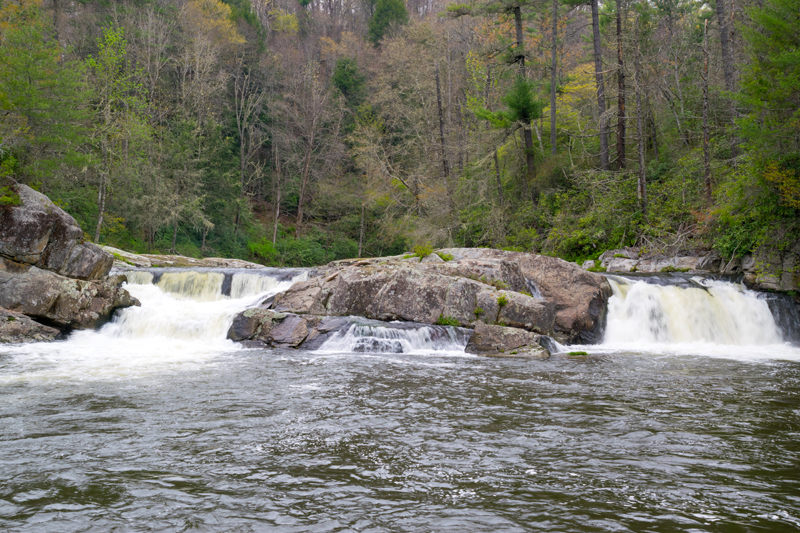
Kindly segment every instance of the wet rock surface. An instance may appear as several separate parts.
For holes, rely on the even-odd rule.
[[[61,332],[58,329],[41,324],[33,320],[24,314],[0,308],[0,343],[8,343],[12,344],[34,342],[45,342],[55,340]]]
[[[75,219],[51,202],[47,197],[25,185],[13,184],[19,196],[22,204],[15,206],[6,206],[0,210],[0,256],[16,262],[35,266],[40,269],[52,271],[63,276],[84,280],[97,280],[107,275],[112,266],[113,256],[94,244],[84,241],[84,234]]]

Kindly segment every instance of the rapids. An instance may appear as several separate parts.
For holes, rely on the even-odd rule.
[[[800,531],[800,349],[788,343],[797,320],[795,307],[727,282],[690,279],[675,283],[649,278],[614,278],[604,343],[583,347],[592,357],[557,354],[545,361],[467,356],[468,329],[360,321],[327,340],[317,351],[246,349],[224,338],[236,312],[264,301],[306,274],[296,271],[187,271],[155,269],[128,272],[128,288],[143,306],[123,310],[99,331],[74,332],[65,342],[0,347],[0,530],[9,532],[162,531],[568,532],[605,531],[707,532]]]

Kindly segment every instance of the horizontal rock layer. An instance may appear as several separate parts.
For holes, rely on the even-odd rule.
[[[98,327],[109,320],[114,310],[139,304],[137,300],[119,286],[125,277],[87,281],[69,278],[32,266],[0,258],[0,307],[29,316],[37,320],[61,329],[89,329]]]

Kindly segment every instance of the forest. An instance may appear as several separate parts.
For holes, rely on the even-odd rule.
[[[18,202],[12,179],[41,191],[78,220],[87,240],[139,252],[246,258],[266,265],[311,266],[342,258],[398,254],[417,247],[470,246],[530,251],[582,262],[610,249],[633,245],[652,252],[711,248],[732,259],[762,247],[781,249],[800,239],[800,0],[469,0],[465,3],[425,0],[0,0],[0,207]]]

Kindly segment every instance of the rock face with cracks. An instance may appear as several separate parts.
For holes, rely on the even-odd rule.
[[[44,342],[53,340],[61,333],[58,329],[40,324],[23,314],[0,308],[0,343],[11,343]]]
[[[0,256],[16,262],[31,265],[41,269],[51,271],[66,277],[84,280],[96,280],[105,277],[111,268],[114,257],[94,244],[84,241],[83,232],[75,219],[51,202],[47,197],[25,185],[12,184],[21,200],[21,204],[16,206],[6,206],[0,209]]]
[[[125,279],[124,277],[88,281],[72,279],[32,266],[13,262],[6,259],[0,259],[0,307],[23,314],[39,322],[61,329],[89,329],[98,327],[109,320],[114,310],[139,304],[137,300],[119,286]]]
[[[473,328],[479,322],[516,328],[569,341],[596,342],[602,335],[607,300],[611,293],[610,285],[602,276],[585,271],[578,266],[559,259],[531,254],[487,249],[446,249],[439,252],[454,257],[449,261],[421,261],[417,258],[396,257],[339,261],[318,269],[315,276],[276,296],[272,305],[274,311],[322,316],[342,316],[353,315],[380,320],[403,320],[430,324],[443,323]]]

